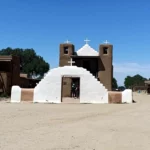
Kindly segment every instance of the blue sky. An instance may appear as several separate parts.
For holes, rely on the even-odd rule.
[[[113,53],[114,55],[113,59],[114,67],[114,76],[117,78],[119,85],[122,85],[126,75],[134,75],[138,73],[148,78],[150,77],[150,58],[149,60],[150,52],[150,21],[149,17],[150,11],[150,2],[147,0],[132,1],[108,0],[107,1],[97,0],[59,0],[0,0],[0,49],[8,47],[17,48],[15,47],[24,48],[32,48],[48,62],[51,66],[53,68],[58,66],[59,44],[62,43],[68,39],[75,45],[75,49],[77,50],[84,45],[84,40],[86,37],[91,40],[90,46],[97,50],[100,44],[107,39],[114,47]]]

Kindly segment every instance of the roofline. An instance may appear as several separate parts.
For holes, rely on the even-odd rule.
[[[73,45],[75,44],[69,43],[60,43],[60,45]]]
[[[100,56],[81,56],[75,55],[71,55],[71,58],[100,58]]]
[[[12,56],[1,55],[0,57],[0,61],[11,61],[12,60]]]
[[[113,45],[108,43],[108,44],[103,43],[105,44],[101,44],[99,45],[106,46],[113,46]]]
[[[150,84],[150,80],[145,80],[147,81],[144,81],[145,84]]]
[[[6,55],[0,55],[0,61],[11,61],[15,58],[18,57],[19,59],[19,56]]]

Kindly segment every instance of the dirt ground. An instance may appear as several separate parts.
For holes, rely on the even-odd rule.
[[[134,94],[134,100],[137,102],[133,104],[35,104],[29,103],[11,104],[7,102],[1,101],[0,104],[0,150],[149,150],[150,148],[150,96],[142,94]]]

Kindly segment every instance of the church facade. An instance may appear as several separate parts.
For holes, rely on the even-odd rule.
[[[99,45],[99,50],[97,51],[90,46],[86,40],[86,44],[78,50],[76,52],[75,47],[75,45],[68,42],[61,44],[60,43],[59,54],[59,65],[60,67],[65,66],[73,65],[78,67],[82,67],[86,69],[98,80],[103,84],[108,91],[111,91],[112,89],[113,68],[113,45],[111,44],[106,43],[102,44]],[[71,83],[71,79],[65,79],[63,84],[65,91],[64,89],[63,95],[65,96],[69,96],[70,94]]]

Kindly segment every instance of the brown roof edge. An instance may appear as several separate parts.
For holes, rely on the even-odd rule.
[[[99,58],[101,56],[81,56],[75,55],[71,55],[72,58]]]
[[[16,58],[21,58],[18,56],[6,55],[0,55],[0,61],[10,61]]]
[[[150,80],[146,80],[148,81],[144,81],[145,84],[150,84]]]
[[[4,55],[0,55],[0,61],[11,61],[13,58],[14,57],[10,55],[8,56]]]

